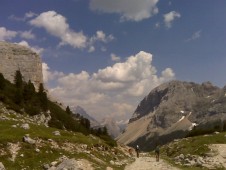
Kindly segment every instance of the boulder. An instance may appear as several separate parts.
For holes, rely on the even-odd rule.
[[[79,167],[76,160],[74,159],[67,159],[65,160],[56,167],[56,170],[61,170],[66,169],[70,170],[68,169],[73,170],[78,170],[79,168]]]
[[[1,161],[0,164],[0,170],[5,170],[5,168],[3,164],[2,163]]]
[[[28,136],[30,135],[25,135],[23,138],[23,142],[25,142],[31,144],[35,144],[36,141],[33,139]]]
[[[30,128],[29,124],[25,123],[26,124],[22,124],[21,127],[22,128],[26,130],[30,129]]]
[[[60,136],[60,132],[59,131],[55,131],[52,133],[56,136]]]

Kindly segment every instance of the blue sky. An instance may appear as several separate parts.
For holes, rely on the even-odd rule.
[[[226,8],[226,0],[220,0],[216,1],[210,0],[138,0],[42,0],[36,1],[18,0],[0,0],[0,40],[18,43],[33,49],[40,54],[43,62],[43,72],[46,86],[50,94],[66,105],[73,106],[80,105],[91,115],[99,120],[106,116],[114,117],[118,120],[127,120],[131,116],[139,102],[155,87],[164,82],[174,79],[199,83],[210,81],[216,86],[223,87],[226,83]]]

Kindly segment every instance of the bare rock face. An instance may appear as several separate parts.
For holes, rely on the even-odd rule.
[[[19,69],[23,77],[24,81],[28,82],[30,79],[32,83],[33,83],[37,90],[37,87],[38,89],[40,83],[43,83],[42,67],[42,63],[40,58],[38,54],[27,48],[20,45],[4,42],[0,42],[0,73],[2,73],[5,78],[11,82],[13,82],[14,81],[15,73]]]
[[[213,85],[209,82],[198,84],[192,82],[170,81],[155,88],[142,100],[136,109],[126,128],[124,133],[117,138],[119,142],[133,146],[139,144],[143,150],[150,150],[154,148],[156,144],[164,144],[177,138],[182,138],[188,135],[195,125],[196,130],[208,131],[217,130],[221,131],[226,128],[226,87],[222,89]]]

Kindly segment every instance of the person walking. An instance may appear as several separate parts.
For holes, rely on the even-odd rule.
[[[135,151],[136,149],[137,157],[138,159],[139,157],[139,151],[140,153],[139,145],[137,145]]]
[[[160,149],[158,144],[155,149],[155,154],[157,163],[159,161]]]

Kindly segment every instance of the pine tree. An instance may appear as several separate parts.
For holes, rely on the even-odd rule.
[[[38,93],[42,94],[44,91],[44,87],[42,83],[40,83],[39,88],[39,89]]]
[[[17,88],[22,90],[23,86],[23,81],[21,72],[18,70],[17,70],[15,74],[14,80],[14,84],[15,84]]]
[[[0,90],[3,90],[5,87],[5,79],[2,73],[0,73]]]
[[[23,103],[23,84],[22,75],[20,71],[18,69],[15,74],[14,81],[14,83],[17,89],[16,90],[14,94],[14,102],[19,105],[22,105]]]
[[[23,103],[23,97],[22,90],[17,88],[14,94],[14,102],[19,105],[22,105]]]
[[[48,109],[48,100],[46,92],[44,92],[44,88],[42,83],[40,83],[38,94],[41,106],[41,107],[43,111],[47,111]]]
[[[68,105],[66,108],[66,114],[67,112],[70,116],[72,113],[70,109]]]
[[[23,92],[24,100],[26,101],[31,100],[32,96],[33,98],[35,94],[35,88],[33,84],[33,82],[32,84],[30,80],[29,79],[28,83],[25,84]]]
[[[107,127],[105,125],[103,128],[102,134],[103,132],[103,135],[109,135],[108,132]]]
[[[102,130],[103,129],[99,128],[97,130],[97,136],[103,135],[102,134]]]

